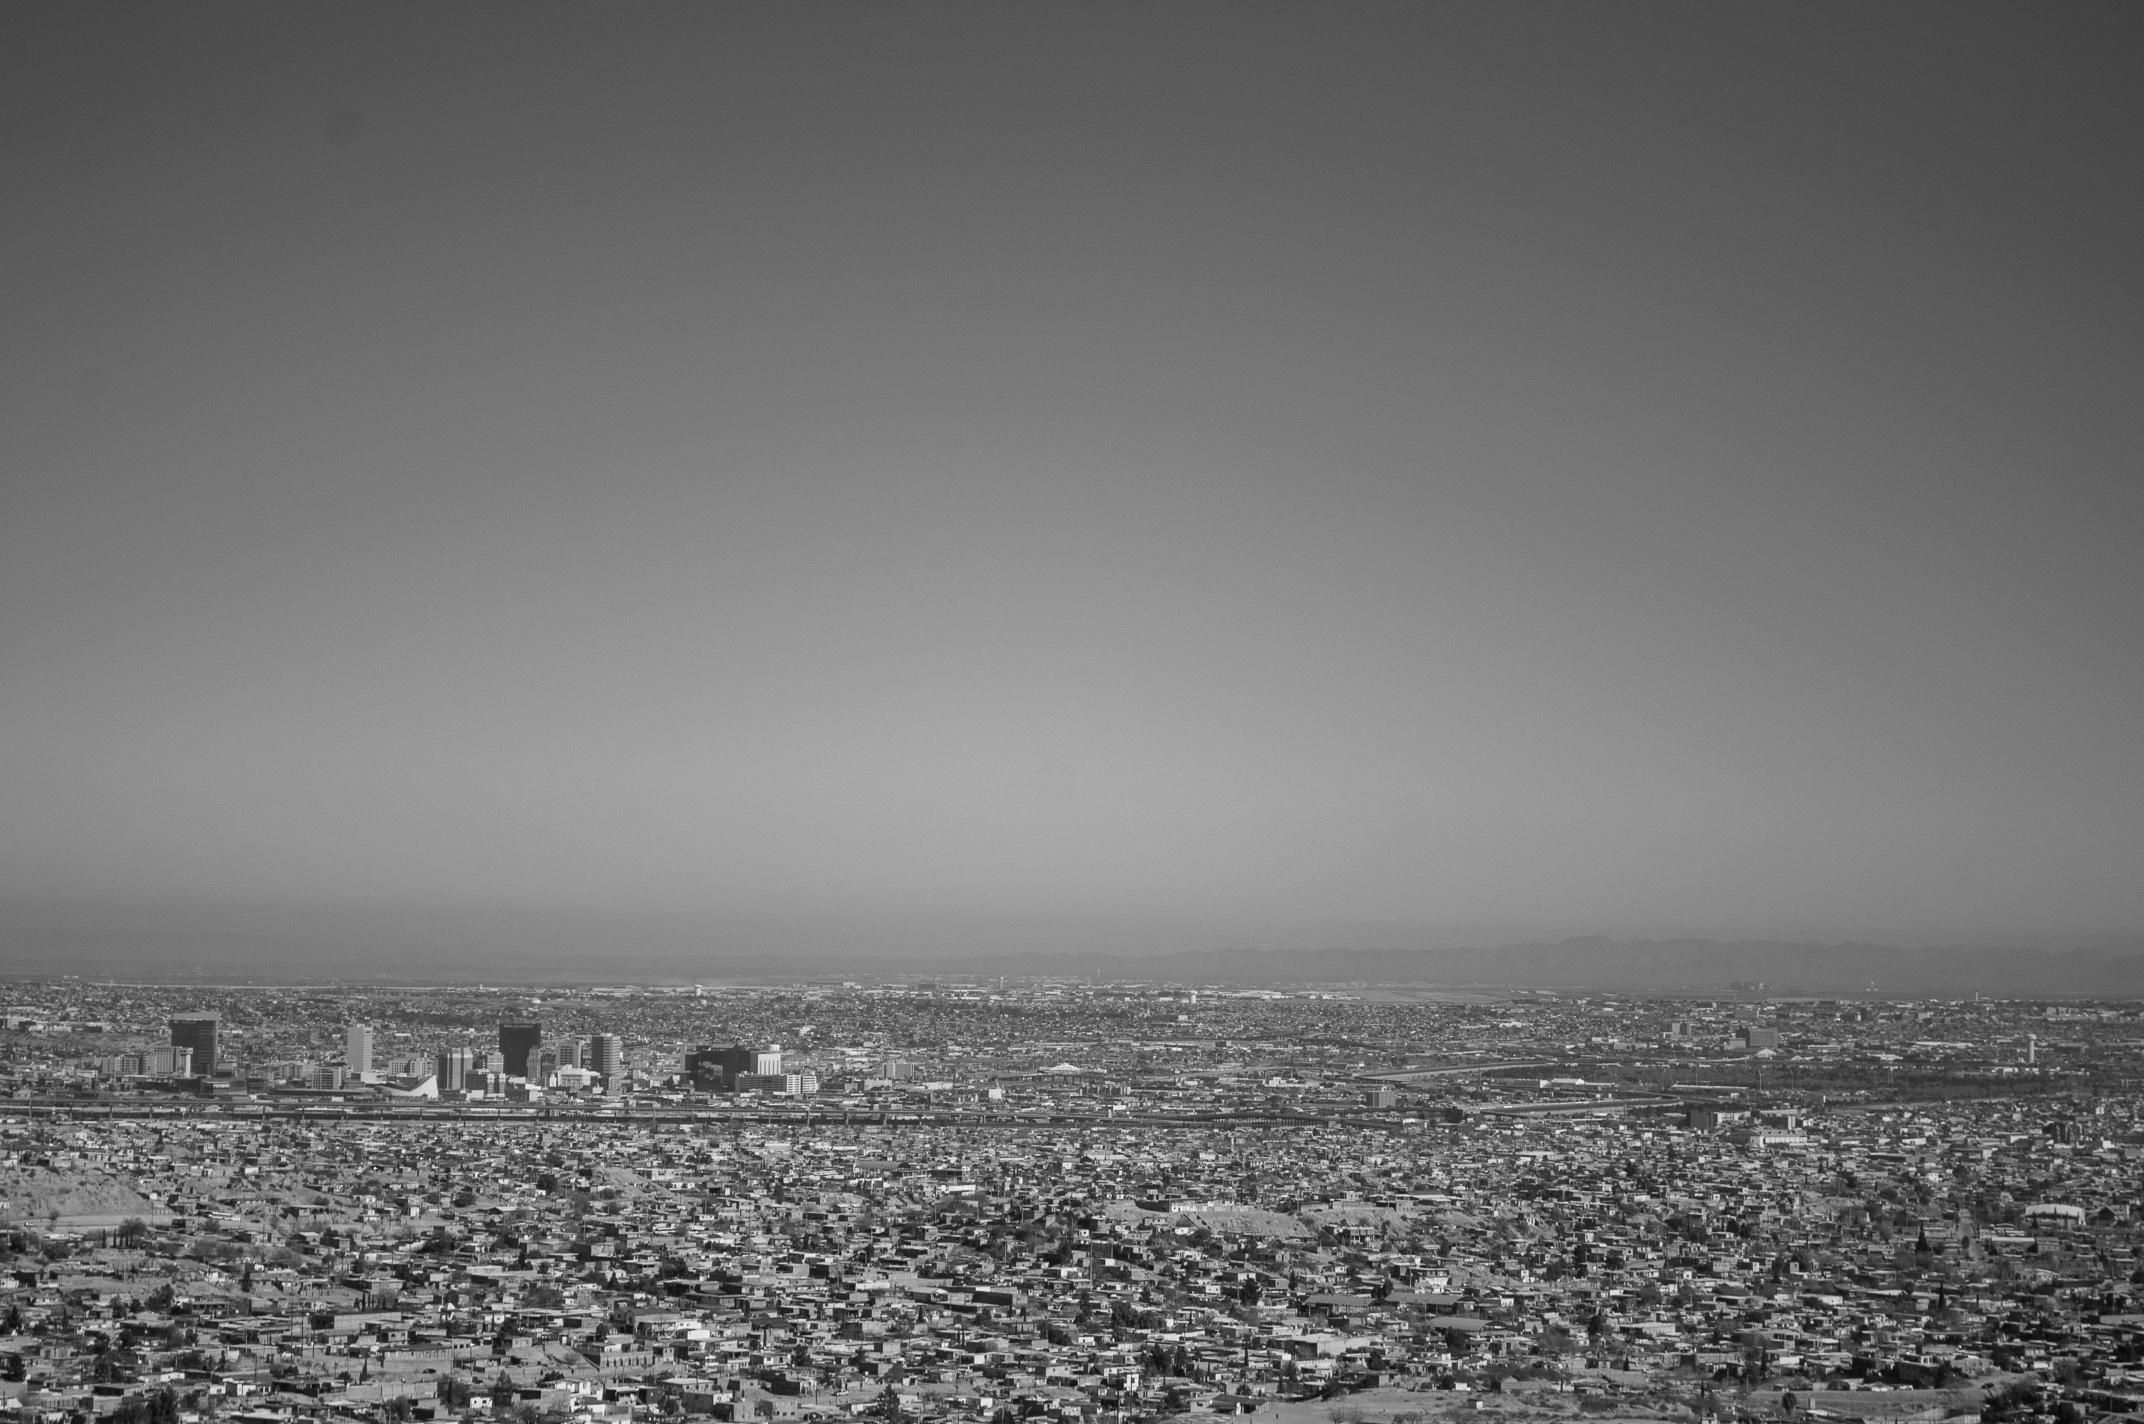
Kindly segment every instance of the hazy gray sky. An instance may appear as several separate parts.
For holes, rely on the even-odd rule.
[[[0,32],[0,898],[365,911],[667,916],[732,949],[773,925],[969,924],[977,948],[1068,937],[1155,944],[1668,931],[1959,940],[2144,931],[2144,61],[2137,5],[1021,5],[9,5]]]

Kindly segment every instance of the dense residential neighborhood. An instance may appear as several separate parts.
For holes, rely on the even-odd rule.
[[[1720,997],[1652,1000],[1314,987],[1283,991],[992,982],[649,990],[192,990],[18,984],[0,1060],[0,1237],[12,1276],[0,1310],[0,1408],[23,1421],[540,1419],[1154,1419],[1181,1414],[1382,1420],[1479,1411],[1651,1418],[2092,1418],[2129,1412],[2144,1387],[2144,1199],[2133,1005],[1772,1000],[1754,985]]]

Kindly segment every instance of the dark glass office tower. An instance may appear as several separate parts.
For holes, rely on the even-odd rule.
[[[501,1053],[505,1060],[505,1071],[509,1076],[524,1077],[528,1075],[531,1055],[540,1048],[541,1040],[541,1022],[501,1023],[499,1032]]]
[[[212,1074],[217,1065],[217,1042],[221,1016],[214,1012],[204,1011],[174,1016],[169,1022],[170,1043],[173,1048],[185,1047],[192,1050],[192,1072],[197,1076],[205,1077]]]

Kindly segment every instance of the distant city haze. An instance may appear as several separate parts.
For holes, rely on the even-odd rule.
[[[1675,5],[10,6],[0,20],[0,967],[104,948],[82,963],[317,962],[710,964],[772,955],[1102,954],[1478,945],[1584,936],[2144,948],[2144,282],[2142,7],[1938,4],[1827,8]]]

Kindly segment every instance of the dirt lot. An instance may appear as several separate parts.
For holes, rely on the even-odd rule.
[[[1331,1402],[1263,1403],[1248,1418],[1256,1424],[1388,1424],[1401,1415],[1421,1415],[1425,1421],[1475,1421],[1479,1424],[1517,1424],[1521,1421],[1555,1421],[1585,1419],[1590,1424],[1622,1424],[1626,1421],[1670,1421],[1674,1424],[1689,1424],[1688,1412],[1675,1409],[1649,1410],[1637,1403],[1614,1412],[1589,1412],[1581,1416],[1575,1395],[1551,1392],[1510,1395],[1483,1393],[1381,1389],[1357,1392]]]
[[[34,1168],[0,1172],[0,1219],[12,1224],[37,1227],[53,1224],[66,1228],[116,1225],[127,1217],[158,1218],[167,1214],[124,1182],[98,1174],[77,1175]]]

